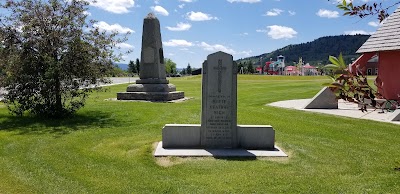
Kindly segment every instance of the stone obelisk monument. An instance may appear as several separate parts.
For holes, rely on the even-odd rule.
[[[135,100],[158,101],[169,101],[184,98],[184,92],[176,91],[176,87],[167,80],[164,60],[159,20],[150,12],[144,20],[142,39],[142,45],[140,67],[140,79],[136,81],[136,84],[129,85],[126,92],[117,93],[117,100]]]

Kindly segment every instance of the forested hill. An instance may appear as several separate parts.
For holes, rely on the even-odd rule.
[[[299,57],[301,57],[305,63],[309,63],[316,66],[319,64],[321,65],[325,65],[329,63],[328,58],[330,55],[337,56],[342,53],[347,63],[351,63],[350,62],[352,58],[357,58],[359,55],[355,53],[358,49],[369,37],[369,35],[342,35],[338,36],[332,36],[322,37],[310,42],[287,46],[269,53],[237,60],[238,63],[248,63],[250,61],[256,65],[260,65],[260,57],[262,57],[263,62],[269,61],[271,57],[274,62],[277,56],[282,55],[286,57],[286,64],[288,65],[298,61]]]

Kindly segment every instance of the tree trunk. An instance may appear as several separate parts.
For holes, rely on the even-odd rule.
[[[56,70],[54,78],[55,80],[55,87],[56,99],[56,103],[55,105],[56,111],[58,114],[62,113],[62,108],[63,110],[62,103],[61,86],[59,75],[59,71],[57,70]]]

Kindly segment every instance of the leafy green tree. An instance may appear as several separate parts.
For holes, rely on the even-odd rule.
[[[172,75],[176,74],[177,70],[176,72],[176,63],[174,62],[170,59],[166,58],[165,62],[166,72],[168,75]]]
[[[137,69],[135,64],[133,60],[132,62],[131,59],[128,65],[128,73],[135,74],[133,73],[137,73]]]
[[[186,69],[186,73],[189,75],[193,74],[192,73],[192,69],[190,65],[190,64],[189,62]]]
[[[82,0],[71,0],[67,1],[53,0],[8,0],[0,2],[0,7],[5,10],[1,16],[0,29],[0,43],[2,48],[0,52],[0,66],[7,74],[0,76],[0,87],[4,87],[9,92],[5,96],[5,102],[11,112],[17,115],[22,115],[27,112],[39,116],[58,118],[71,115],[84,105],[89,93],[97,89],[90,86],[103,82],[110,82],[105,77],[113,68],[113,61],[117,61],[121,57],[113,54],[112,50],[116,44],[121,43],[126,37],[120,39],[116,38],[117,33],[106,33],[94,25],[97,21],[88,21],[86,13],[89,2]]]
[[[137,69],[136,71],[139,75],[140,73],[140,62],[138,58],[136,60],[136,69]]]

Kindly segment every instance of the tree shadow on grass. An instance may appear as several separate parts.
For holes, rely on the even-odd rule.
[[[11,131],[16,132],[20,135],[33,134],[53,134],[57,137],[68,134],[74,131],[83,130],[89,130],[93,129],[117,127],[121,125],[121,122],[118,122],[115,117],[112,113],[96,111],[89,111],[91,112],[79,113],[68,118],[60,119],[51,119],[34,117],[26,116],[22,116],[22,117],[10,115],[5,116],[0,119],[0,131]]]

